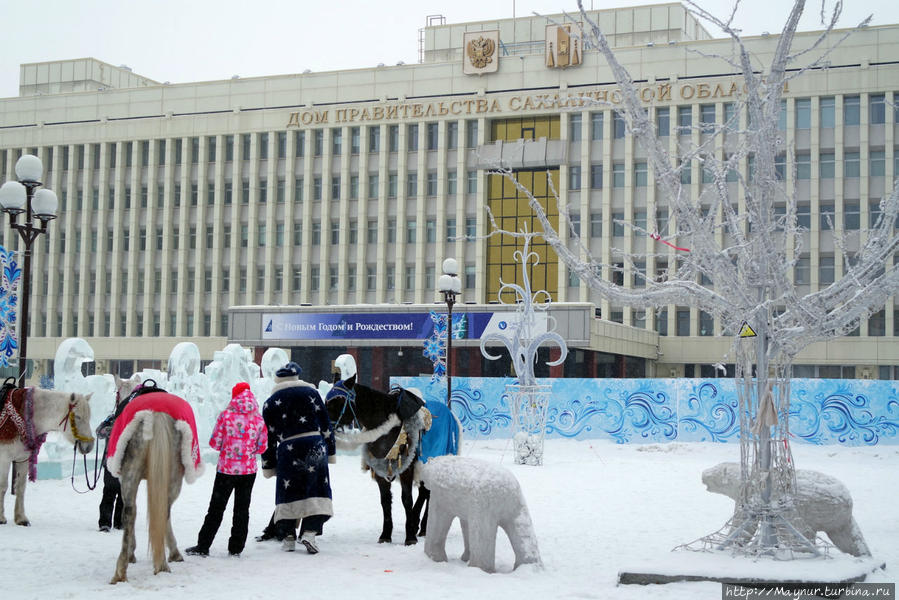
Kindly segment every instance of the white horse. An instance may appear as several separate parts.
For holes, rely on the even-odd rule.
[[[4,501],[8,485],[10,465],[14,463],[20,465],[15,470],[14,492],[16,497],[14,512],[15,523],[24,526],[31,525],[24,510],[26,478],[34,479],[37,455],[46,434],[51,431],[62,431],[65,438],[77,447],[83,455],[92,451],[94,444],[90,422],[90,395],[75,394],[34,388],[26,388],[22,407],[17,409],[9,397],[4,401],[0,410],[0,432],[11,432],[15,436],[10,439],[0,439],[0,524],[6,524]]]

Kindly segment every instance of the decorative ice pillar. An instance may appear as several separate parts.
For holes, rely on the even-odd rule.
[[[499,302],[505,304],[504,292],[513,292],[517,311],[510,313],[509,323],[504,333],[491,333],[481,338],[481,352],[487,359],[496,360],[500,356],[490,354],[487,349],[487,343],[498,342],[506,346],[510,354],[517,377],[516,383],[507,386],[506,394],[511,410],[514,433],[515,460],[517,464],[542,465],[547,410],[551,395],[551,386],[537,384],[534,372],[538,349],[541,345],[553,343],[560,347],[559,359],[546,363],[551,366],[562,364],[567,356],[567,346],[563,338],[554,331],[555,319],[546,313],[552,300],[546,290],[531,291],[528,266],[536,266],[539,261],[538,254],[529,251],[531,239],[536,233],[523,232],[519,234],[524,240],[523,249],[515,251],[513,256],[522,266],[522,285],[500,281]],[[537,304],[537,299],[542,297],[543,302]]]

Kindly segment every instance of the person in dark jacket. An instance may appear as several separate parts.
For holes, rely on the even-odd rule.
[[[111,526],[118,530],[122,528],[123,499],[119,480],[110,473],[106,467],[104,454],[103,471],[103,487],[99,511],[99,531],[109,532]],[[97,426],[96,435],[98,439],[108,439],[116,418],[120,415],[128,403],[142,388],[142,384],[137,383],[128,394],[123,396],[119,395],[114,411],[109,415]]]
[[[297,520],[300,520],[300,540],[310,555],[319,552],[315,537],[322,534],[323,526],[333,513],[328,463],[334,461],[336,446],[327,411],[316,388],[298,378],[302,369],[295,363],[289,363],[276,372],[273,392],[264,405],[262,414],[268,430],[268,447],[262,456],[263,475],[268,478],[277,475],[275,523],[283,537],[282,550],[294,551],[297,539],[296,532]]]

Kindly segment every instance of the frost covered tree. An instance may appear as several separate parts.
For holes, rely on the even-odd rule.
[[[620,224],[676,248],[675,260],[663,274],[646,272],[648,254],[617,252],[614,265],[595,260],[570,226],[573,243],[560,236],[537,199],[518,183],[542,227],[541,233],[563,263],[588,286],[613,305],[656,309],[669,305],[691,305],[719,318],[724,335],[733,337],[730,354],[735,366],[740,409],[742,481],[739,509],[721,531],[702,539],[706,546],[739,548],[741,552],[789,557],[795,552],[817,554],[814,540],[806,540],[791,523],[798,518],[792,508],[795,477],[789,444],[790,375],[793,358],[809,344],[846,335],[883,306],[899,287],[899,274],[892,259],[899,243],[894,227],[899,209],[899,190],[895,186],[881,202],[877,222],[854,238],[834,230],[834,240],[846,267],[843,277],[804,296],[794,281],[794,271],[803,249],[803,227],[797,217],[796,189],[785,185],[785,164],[795,165],[793,151],[779,125],[783,89],[812,70],[826,68],[831,54],[850,33],[834,30],[843,6],[838,0],[829,10],[821,3],[822,32],[800,48],[794,48],[795,33],[806,2],[796,0],[779,36],[764,54],[754,54],[733,23],[738,1],[730,15],[722,20],[688,0],[688,10],[721,30],[732,42],[730,55],[703,55],[709,60],[724,61],[742,89],[734,111],[723,124],[701,124],[700,144],[678,144],[676,156],[659,136],[635,82],[613,52],[603,32],[579,4],[582,44],[599,50],[616,82],[621,99],[613,107],[627,122],[628,131],[646,154],[661,201],[667,204],[673,219],[667,231],[643,230],[631,223]],[[682,182],[682,171],[697,160],[707,178],[696,203]],[[646,286],[632,289],[603,277],[603,269],[642,279]],[[745,323],[758,335],[748,340],[738,337]],[[515,173],[498,167],[496,171],[515,181]],[[516,235],[500,229],[490,215],[494,231]],[[567,216],[567,207],[560,202],[559,213]]]

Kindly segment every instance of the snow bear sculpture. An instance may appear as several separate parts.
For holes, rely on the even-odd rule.
[[[495,572],[495,546],[498,526],[504,529],[509,539],[516,558],[514,568],[527,563],[542,565],[531,519],[518,482],[510,471],[500,466],[480,460],[456,456],[433,457],[421,467],[421,479],[431,492],[429,512],[428,532],[424,549],[427,556],[438,562],[446,561],[445,543],[448,531],[454,519],[459,516],[464,542],[462,560],[489,573]]]
[[[854,556],[869,556],[870,553],[860,529],[852,515],[852,500],[849,490],[837,479],[816,471],[796,469],[797,488],[795,498],[796,509],[803,522],[796,525],[804,537],[812,541],[819,530],[825,532],[835,546],[842,551]],[[732,462],[724,462],[704,471],[702,475],[702,480],[708,491],[723,494],[735,500],[739,497],[740,481],[740,464]]]

